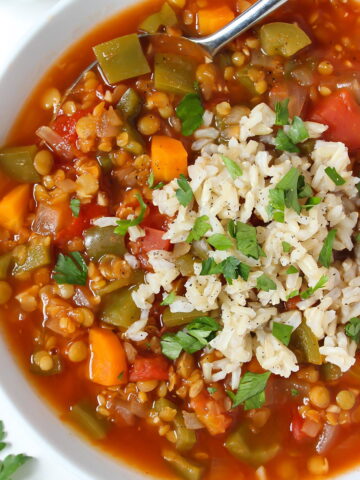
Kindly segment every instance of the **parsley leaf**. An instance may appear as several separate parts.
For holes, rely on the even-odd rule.
[[[328,277],[324,275],[319,279],[319,280],[315,286],[307,289],[303,292],[300,295],[302,299],[307,299],[317,291],[325,286],[328,280]]]
[[[155,180],[154,172],[152,170],[148,178],[147,183],[150,189],[155,190],[163,188],[165,184],[163,183],[165,182],[160,182],[157,184],[156,185],[154,184]]]
[[[162,301],[160,305],[163,306],[171,305],[174,302],[176,295],[174,291],[171,292],[171,293],[167,295],[163,301]]]
[[[333,256],[332,254],[333,248],[333,244],[336,236],[337,230],[333,229],[328,232],[328,233],[327,237],[326,237],[318,259],[320,265],[325,266],[323,267],[329,268],[333,260]]]
[[[70,208],[74,217],[76,218],[79,217],[80,209],[80,200],[76,198],[72,198],[70,201]]]
[[[188,181],[185,176],[181,174],[177,181],[179,188],[176,192],[176,196],[180,204],[185,207],[190,204],[193,198],[193,193]]]
[[[284,253],[290,253],[293,248],[288,242],[284,241],[283,240],[282,245]]]
[[[356,317],[353,318],[352,317],[348,323],[347,323],[345,327],[345,334],[357,343],[360,343],[360,318]]]
[[[275,125],[280,126],[288,125],[289,123],[289,112],[288,107],[290,99],[288,98],[275,104],[275,110],[276,116]]]
[[[224,164],[233,180],[243,175],[243,172],[239,165],[235,162],[229,158],[223,155],[220,157],[222,157]]]
[[[230,220],[228,223],[227,228],[228,232],[231,237],[235,239],[236,237],[236,222],[234,220]]]
[[[118,220],[117,222],[117,226],[114,231],[117,234],[121,235],[125,235],[130,227],[139,225],[143,220],[147,207],[140,194],[136,194],[135,196],[139,202],[139,203],[141,207],[140,214],[135,218],[131,220]]]
[[[212,395],[215,394],[217,392],[217,388],[213,387],[208,387],[207,390],[211,396]]]
[[[249,372],[247,372],[241,379],[238,390],[235,394],[229,395],[233,401],[233,408],[235,408],[242,404],[245,404],[245,411],[253,408],[260,408],[265,402],[265,389],[269,378],[271,374],[270,372],[260,374]]]
[[[300,393],[297,389],[293,388],[291,390],[291,396],[294,397],[298,396]]]
[[[249,275],[250,271],[250,267],[231,255],[221,262],[222,263],[217,264],[214,259],[210,258],[202,262],[202,269],[199,275],[223,274],[227,282],[232,285],[232,279],[237,279],[239,276],[245,280],[248,280]]]
[[[275,139],[275,147],[277,150],[284,151],[291,153],[299,153],[300,149],[296,146],[286,134],[283,130],[279,130]]]
[[[334,167],[327,167],[326,169],[325,167],[325,172],[328,176],[333,182],[336,186],[341,186],[345,184],[347,182],[346,181],[343,177],[342,178]]]
[[[193,134],[201,125],[203,120],[203,116],[205,111],[200,98],[199,94],[190,93],[185,96],[178,105],[176,109],[176,113],[178,117],[182,123],[182,134],[185,136],[189,136]]]
[[[320,204],[322,200],[320,197],[313,196],[315,197],[309,197],[305,205],[303,205],[303,208],[307,209],[305,210],[309,210],[311,209],[315,206]]]
[[[0,467],[0,480],[11,480],[12,475],[23,465],[32,458],[24,454],[19,454],[17,455],[9,455],[1,462]]]
[[[290,139],[293,143],[293,144],[297,144],[303,142],[309,138],[309,133],[303,121],[300,117],[296,116],[295,116],[287,134]]]
[[[122,380],[124,375],[124,371],[121,371],[117,378],[120,380]]]
[[[283,223],[285,222],[285,198],[284,191],[276,188],[269,191],[269,197],[270,201],[268,213],[276,222]]]
[[[288,172],[277,185],[276,188],[284,191],[285,199],[285,204],[287,208],[291,208],[299,214],[301,211],[301,207],[298,200],[298,183],[300,175],[298,168],[292,167]]]
[[[291,266],[287,269],[286,273],[289,274],[294,274],[299,272],[299,271],[296,267],[292,266]]]
[[[6,442],[4,441],[6,434],[4,429],[4,425],[2,421],[0,421],[0,451],[3,450],[6,446]]]
[[[271,290],[276,290],[277,288],[276,283],[270,278],[267,275],[263,274],[261,276],[257,278],[257,287],[258,289],[263,291],[268,292]]]
[[[260,257],[265,255],[263,251],[259,245],[257,239],[257,232],[255,227],[241,222],[236,222],[236,241],[238,250],[245,255],[252,258],[258,260]]]
[[[298,181],[298,187],[297,185],[298,193],[298,198],[307,198],[312,196],[313,192],[311,187],[309,184],[305,183],[305,179],[303,175],[300,175]]]
[[[288,300],[295,297],[299,296],[300,294],[299,290],[296,290],[292,292],[288,295],[287,296],[287,300]]]
[[[290,342],[292,331],[293,333],[293,327],[289,325],[283,324],[284,323],[273,322],[272,331],[273,336],[286,346],[288,346]]]
[[[208,317],[200,317],[195,319],[184,328],[176,333],[168,333],[162,336],[161,341],[162,353],[169,358],[173,360],[177,359],[182,351],[183,350],[188,353],[192,354],[204,348],[215,336],[216,332],[220,330],[221,328],[219,324],[214,318]]]
[[[233,245],[232,241],[226,235],[222,234],[215,234],[213,235],[207,239],[207,242],[216,249],[219,250],[226,250],[232,247]]]
[[[207,232],[211,227],[211,225],[207,222],[209,221],[209,217],[207,215],[203,215],[205,216],[198,217],[195,222],[193,227],[188,236],[186,240],[186,242],[190,243],[193,241],[197,241],[201,239]]]
[[[56,272],[54,276],[54,280],[59,284],[86,285],[88,269],[85,261],[80,253],[81,252],[70,252],[69,256],[60,253],[57,260],[54,270]]]

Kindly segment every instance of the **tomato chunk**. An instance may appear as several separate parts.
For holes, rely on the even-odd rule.
[[[164,231],[148,227],[145,227],[145,237],[140,238],[141,242],[142,251],[146,253],[155,250],[164,250],[169,251],[171,247],[170,240],[163,240]]]
[[[69,116],[64,114],[57,116],[52,126],[53,130],[65,139],[69,143],[75,146],[78,136],[76,130],[76,125],[79,119],[88,114],[89,112],[88,110],[84,110],[75,113]]]
[[[136,357],[135,361],[131,369],[130,376],[130,381],[133,382],[141,381],[156,380],[163,381],[168,380],[169,376],[169,364],[165,357],[158,355],[160,356],[146,357],[142,357],[140,356]]]
[[[310,115],[310,120],[328,125],[329,127],[328,131],[324,133],[324,138],[330,141],[339,141],[345,143],[350,150],[355,150],[360,148],[360,106],[356,101],[353,95],[350,91],[343,89],[324,98],[316,105]]]
[[[292,420],[291,427],[291,431],[295,440],[298,442],[300,442],[304,441],[307,437],[305,433],[302,430],[305,420],[296,412],[293,417]]]
[[[211,435],[216,435],[224,433],[228,428],[232,422],[231,418],[226,413],[222,404],[216,400],[212,398],[205,392],[201,392],[199,395],[191,400],[191,406],[194,410],[196,415],[205,426]]]

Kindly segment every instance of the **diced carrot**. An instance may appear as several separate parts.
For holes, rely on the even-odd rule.
[[[30,196],[30,186],[27,184],[23,184],[16,187],[7,194],[3,198],[0,202],[0,226],[5,228],[14,232],[18,232],[21,227],[22,227],[25,215],[28,207]]]
[[[201,35],[209,35],[217,31],[229,23],[234,20],[235,16],[234,12],[227,6],[220,6],[222,7],[202,9],[198,13],[198,33]]]
[[[91,352],[89,368],[89,378],[95,383],[105,386],[112,386],[127,383],[128,379],[128,369],[125,351],[120,340],[116,334],[109,330],[98,328],[92,328],[89,333],[90,349]]]
[[[187,175],[188,157],[186,149],[180,141],[166,136],[154,136],[152,139],[151,152],[152,164],[152,168],[156,181],[170,182],[172,180],[180,176],[180,174]]]

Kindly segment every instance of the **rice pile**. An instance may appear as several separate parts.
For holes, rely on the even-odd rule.
[[[221,281],[219,275],[200,275],[201,262],[194,264],[194,275],[186,279],[184,296],[178,296],[170,306],[172,312],[209,311],[219,309],[223,327],[207,348],[219,351],[224,356],[219,360],[202,364],[205,381],[219,381],[230,375],[232,389],[238,388],[242,365],[255,356],[263,368],[285,378],[299,369],[295,354],[271,334],[273,321],[290,325],[296,329],[304,319],[319,341],[321,353],[325,361],[337,365],[344,373],[354,364],[357,345],[344,333],[344,324],[360,314],[359,248],[353,244],[358,218],[356,203],[358,194],[356,186],[359,179],[352,175],[348,151],[344,144],[318,140],[327,127],[313,122],[305,122],[310,138],[316,139],[314,149],[309,156],[287,153],[280,154],[273,149],[275,114],[266,104],[261,104],[239,120],[238,135],[221,144],[217,142],[220,133],[213,125],[213,115],[207,111],[204,116],[204,126],[196,132],[193,149],[202,151],[193,165],[188,168],[189,182],[195,198],[186,208],[180,204],[175,193],[179,187],[176,179],[160,190],[154,191],[153,201],[160,211],[173,219],[164,237],[174,244],[174,251],[153,251],[148,254],[154,273],[146,273],[144,282],[133,294],[133,299],[142,312],[141,319],[130,327],[126,335],[132,340],[142,340],[148,335],[144,330],[155,295],[162,292],[165,297],[173,288],[173,283],[181,274],[174,261],[189,251],[190,245],[185,241],[197,218],[204,215],[208,216],[211,227],[204,237],[227,233],[227,225],[230,220],[250,223],[254,215],[267,225],[257,227],[258,242],[265,254],[257,260],[244,255],[235,248],[224,251],[210,249],[209,256],[219,263],[231,255],[250,266],[251,270],[247,282],[240,277],[228,285]],[[321,203],[308,210],[302,209],[300,215],[292,209],[285,208],[285,223],[273,221],[269,212],[269,193],[293,167],[297,168],[311,186],[315,195],[321,198]],[[348,251],[344,261],[334,261],[329,268],[319,266],[318,259],[325,239],[330,229],[337,229],[333,252]],[[325,284],[297,305],[298,310],[284,312],[281,306],[295,290],[301,292],[316,285],[325,276]],[[257,278],[264,274],[276,283],[276,290],[260,291],[256,290]],[[240,165],[243,174],[234,180],[224,164],[223,155]],[[325,172],[325,167],[333,167],[347,182],[337,187]],[[290,252],[284,252],[283,241],[292,246]],[[294,266],[299,272],[287,274],[288,266]]]

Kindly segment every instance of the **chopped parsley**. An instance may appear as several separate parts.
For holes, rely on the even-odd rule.
[[[70,252],[68,256],[61,253],[59,255],[54,270],[56,272],[54,276],[54,280],[59,284],[86,285],[88,269],[86,264],[80,252]]]
[[[289,124],[289,112],[288,107],[290,99],[288,98],[284,100],[279,102],[276,102],[275,106],[275,110],[276,116],[275,125],[280,126],[284,126]]]
[[[189,205],[191,202],[193,198],[193,193],[189,183],[185,176],[181,174],[177,181],[179,188],[176,192],[176,196],[180,204],[185,207]]]
[[[300,149],[295,145],[284,131],[285,130],[279,130],[275,139],[275,147],[277,150],[284,151],[291,153],[299,153]]]
[[[261,256],[265,256],[265,254],[258,243],[257,238],[257,232],[255,227],[251,225],[240,222],[236,222],[236,239],[237,249],[242,253],[247,256],[258,260]]]
[[[208,391],[210,395],[214,395],[217,391],[218,390],[214,387],[208,387],[207,390]]]
[[[345,331],[346,335],[359,344],[360,342],[360,318],[356,317],[353,318],[352,317],[348,323],[347,323],[345,327]]]
[[[140,214],[135,218],[131,220],[118,220],[117,222],[117,226],[114,231],[117,234],[121,235],[125,235],[130,227],[139,225],[144,219],[145,211],[146,213],[147,206],[143,199],[141,195],[137,193],[135,196],[137,199],[139,203],[141,208],[140,210]]]
[[[202,216],[197,218],[192,229],[189,234],[186,240],[189,243],[200,240],[207,232],[211,227],[211,225],[207,222],[209,222],[209,218],[206,214]]]
[[[162,336],[161,341],[162,353],[170,359],[175,360],[178,358],[182,351],[192,354],[204,348],[215,336],[215,334],[222,328],[213,317],[200,317],[194,320],[190,323],[182,330],[181,330],[176,333],[167,333]]]
[[[295,397],[299,396],[300,393],[297,389],[293,388],[291,390],[291,396],[294,397]]]
[[[201,125],[203,120],[203,116],[205,111],[203,106],[199,95],[194,93],[190,93],[184,97],[176,108],[176,113],[178,117],[182,123],[182,134],[185,136],[189,136],[193,134]]]
[[[298,198],[298,185],[300,174],[297,168],[292,167],[282,179],[276,186],[277,189],[284,191],[285,200],[285,204],[287,208],[291,208],[299,214],[301,211],[301,207]]]
[[[16,454],[18,455],[9,454],[3,459],[5,460],[0,460],[0,480],[10,480],[13,478],[13,474],[22,466],[32,458],[24,454]],[[0,421],[0,451],[4,449],[7,445],[5,438],[6,434],[4,429],[4,425],[2,421]]]
[[[160,305],[162,306],[166,306],[171,305],[175,300],[176,294],[173,290],[171,293],[167,295],[161,303]]]
[[[305,125],[305,124],[301,118],[297,116],[295,116],[291,125],[287,133],[288,136],[293,143],[294,144],[302,143],[303,142],[309,138],[309,133]]]
[[[261,276],[257,278],[257,287],[258,289],[263,291],[268,292],[272,290],[276,290],[277,288],[276,283],[270,278],[267,275],[263,274]]]
[[[264,404],[266,400],[265,391],[267,383],[271,374],[270,371],[262,374],[247,372],[241,379],[238,390],[235,394],[232,392],[227,392],[233,402],[233,409],[243,404],[246,411],[247,410],[261,408]]]
[[[250,267],[234,257],[230,256],[225,259],[221,263],[217,264],[214,259],[210,258],[202,262],[202,269],[200,275],[224,274],[223,275],[229,284],[232,284],[232,280],[241,277],[246,281],[248,279],[250,271]]]
[[[293,248],[288,242],[284,241],[282,242],[282,246],[284,253],[290,253]]]
[[[320,265],[324,267],[329,268],[333,260],[333,244],[336,236],[337,230],[333,229],[329,231],[327,236],[325,240],[318,259]]]
[[[229,158],[223,155],[220,157],[222,157],[224,164],[233,180],[243,175],[243,171],[242,170],[238,164]]]
[[[302,299],[307,299],[311,296],[318,290],[324,287],[328,281],[328,277],[324,275],[319,279],[319,280],[315,286],[307,289],[303,292],[300,295]]]
[[[355,240],[358,244],[359,242],[360,244],[360,233],[358,233],[357,235],[356,233]]]
[[[322,199],[319,197],[313,196],[315,197],[312,197],[308,198],[304,206],[302,207],[306,209],[306,210],[310,210],[311,209],[315,206],[320,204]]]
[[[300,294],[299,290],[296,290],[292,292],[287,296],[287,300],[288,300],[295,297],[299,296]]]
[[[226,235],[222,234],[215,234],[213,235],[207,239],[207,242],[217,250],[227,250],[233,246],[233,242]]]
[[[292,331],[293,333],[293,327],[289,325],[283,324],[284,323],[273,322],[272,331],[273,336],[286,346],[288,346],[290,342]]]
[[[294,274],[299,272],[299,271],[296,267],[292,266],[291,266],[287,269],[286,273],[289,274]]]
[[[325,167],[325,172],[328,176],[333,182],[336,186],[341,186],[345,184],[346,182],[346,180],[342,177],[340,175],[334,167],[327,167],[326,169]]]
[[[80,211],[80,200],[76,198],[72,198],[70,201],[70,208],[74,217],[76,218],[79,217]]]
[[[313,192],[311,186],[305,182],[305,179],[303,175],[300,175],[299,178],[297,187],[298,193],[298,198],[308,198],[312,196],[313,194]]]
[[[303,142],[309,138],[309,133],[303,120],[299,117],[295,116],[291,124],[287,127],[287,131],[281,129],[279,130],[275,139],[275,146],[277,150],[293,153],[299,153],[301,149],[296,145]],[[283,101],[282,104],[278,106],[278,110],[276,112],[276,125],[285,125],[289,124],[289,115],[287,110],[287,106]],[[287,120],[286,124],[283,122]]]
[[[269,216],[273,218],[275,222],[284,223],[285,221],[285,198],[284,191],[276,188],[269,191],[269,197],[270,201],[268,210]]]
[[[163,183],[165,182],[159,182],[159,183],[155,185],[155,178],[154,173],[155,172],[151,171],[150,175],[149,175],[147,183],[150,189],[155,190],[163,188],[165,184]]]
[[[120,372],[120,373],[117,378],[119,379],[117,380],[122,380],[124,376],[124,371]]]

